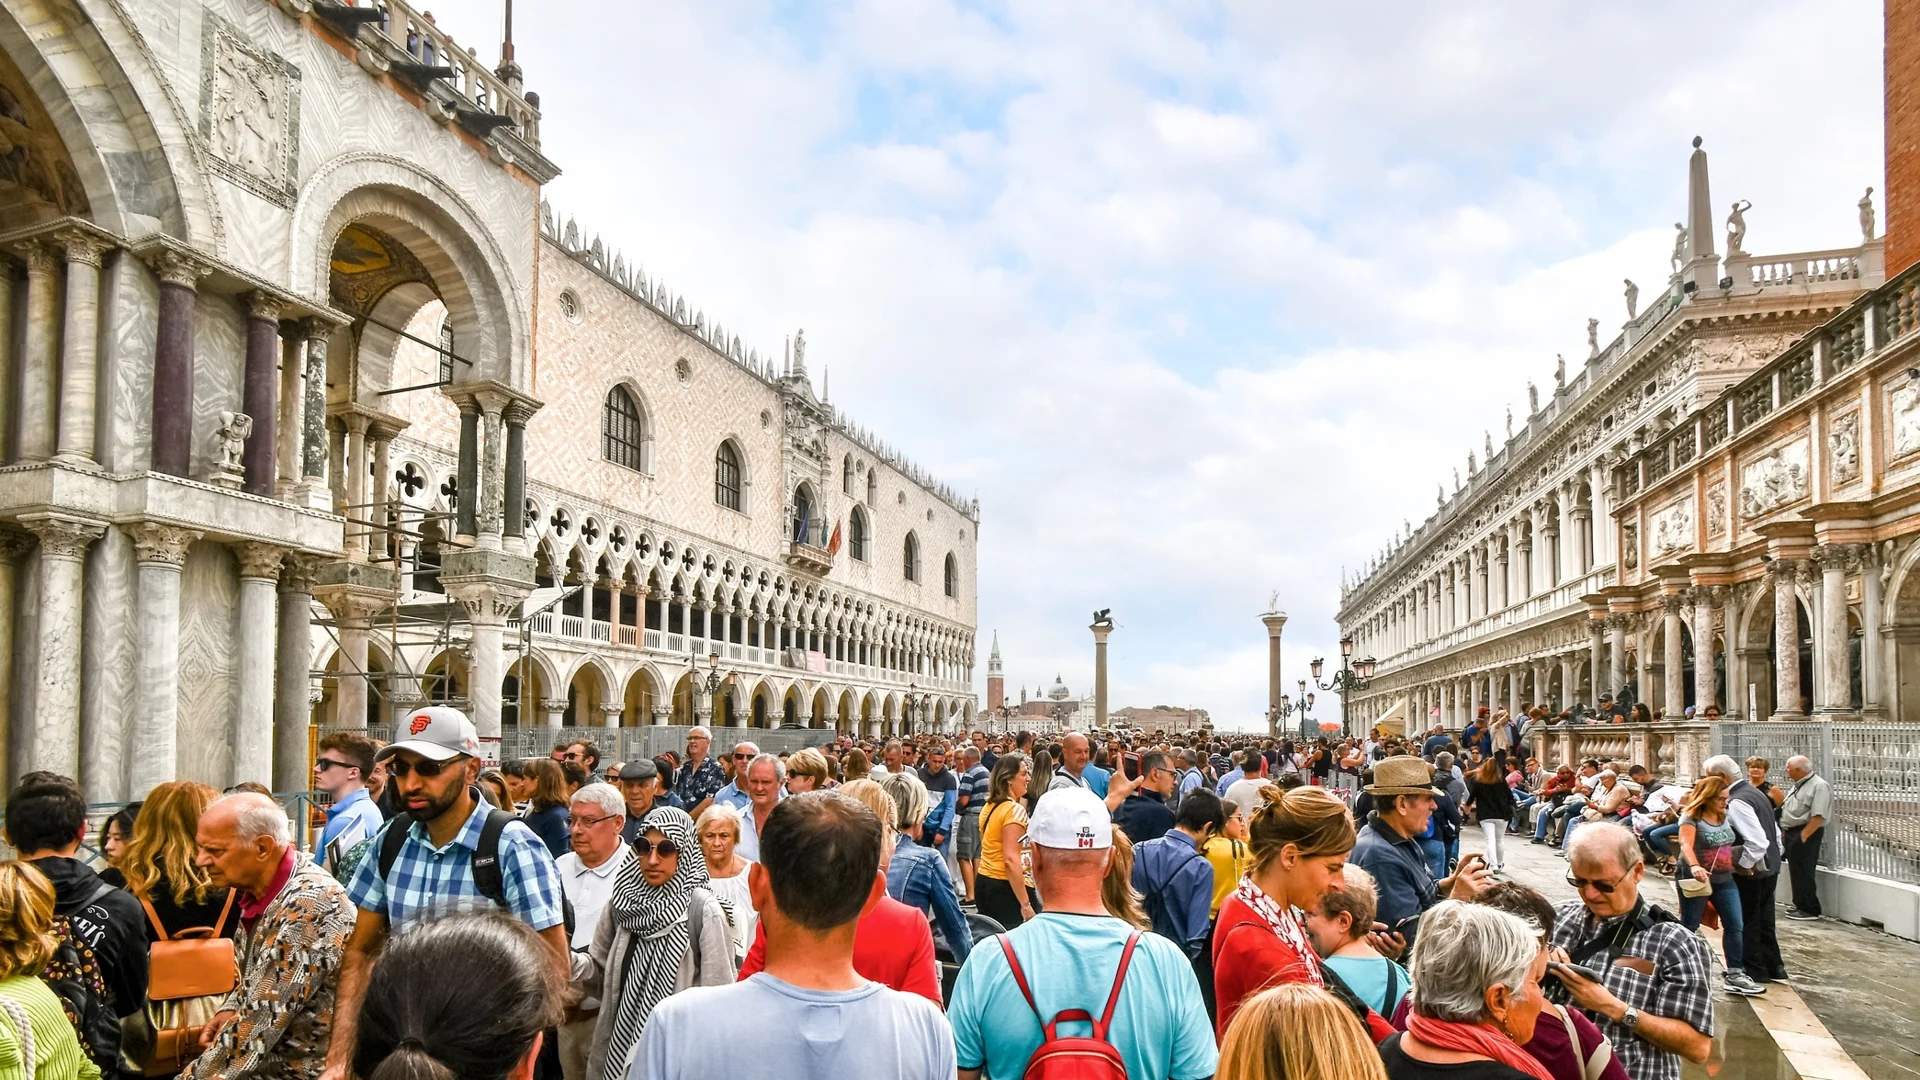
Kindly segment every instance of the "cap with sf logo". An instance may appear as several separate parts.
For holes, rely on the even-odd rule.
[[[445,761],[459,755],[479,756],[477,732],[471,721],[459,710],[444,706],[433,706],[413,711],[402,723],[406,737],[382,748],[375,760],[383,760],[402,750],[409,751],[433,761]]]

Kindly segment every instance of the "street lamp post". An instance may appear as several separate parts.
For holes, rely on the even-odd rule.
[[[1342,701],[1342,732],[1349,731],[1349,698],[1352,693],[1363,691],[1369,686],[1377,662],[1371,656],[1352,661],[1354,639],[1349,635],[1340,640],[1341,658],[1341,670],[1335,673],[1331,683],[1319,683],[1325,661],[1317,656],[1311,663],[1312,678],[1321,691],[1332,690],[1340,693]]]
[[[1307,688],[1307,681],[1303,679],[1298,681],[1299,697],[1283,694],[1280,706],[1270,710],[1270,727],[1276,727],[1281,722],[1295,715],[1299,716],[1299,731],[1303,741],[1310,738],[1309,727],[1310,720],[1308,714],[1315,702],[1315,697]]]

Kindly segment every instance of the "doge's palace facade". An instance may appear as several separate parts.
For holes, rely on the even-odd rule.
[[[1671,720],[1691,706],[1718,706],[1728,718],[1794,717],[1814,713],[1920,717],[1920,654],[1903,642],[1920,629],[1899,604],[1914,560],[1911,463],[1920,441],[1900,434],[1920,421],[1920,393],[1909,389],[1912,275],[1887,280],[1871,199],[1860,201],[1861,239],[1855,247],[1760,257],[1742,251],[1746,222],[1729,222],[1728,251],[1718,253],[1706,158],[1697,141],[1689,169],[1689,206],[1667,289],[1652,294],[1604,346],[1591,322],[1586,362],[1565,364],[1497,448],[1491,434],[1468,462],[1466,483],[1343,586],[1339,623],[1379,665],[1371,685],[1347,704],[1356,726],[1384,719],[1459,728],[1482,706],[1564,708],[1624,688]]]
[[[970,716],[978,511],[816,397],[800,343],[766,360],[543,207],[540,188],[559,172],[540,150],[540,108],[510,57],[493,71],[402,0],[372,6],[299,0],[6,0],[0,10],[0,550],[0,728],[8,780],[38,768],[78,776],[95,802],[138,797],[164,779],[304,788],[311,725],[382,723],[419,700],[457,700],[490,736],[505,723],[600,725],[711,722],[896,727]]]

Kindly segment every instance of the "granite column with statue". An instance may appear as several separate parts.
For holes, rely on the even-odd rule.
[[[1104,730],[1107,726],[1108,708],[1108,681],[1107,676],[1108,638],[1113,628],[1111,623],[1095,623],[1090,628],[1095,636],[1095,728]]]
[[[1276,603],[1260,618],[1268,631],[1269,705],[1268,711],[1269,735],[1275,735],[1284,692],[1282,673],[1282,632],[1288,616],[1277,609]]]

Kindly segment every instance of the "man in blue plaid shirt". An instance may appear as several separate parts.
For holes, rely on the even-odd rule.
[[[345,1080],[370,967],[388,933],[451,911],[488,905],[473,878],[473,859],[491,806],[478,797],[479,745],[474,725],[459,710],[437,706],[417,710],[403,722],[407,737],[382,749],[376,759],[388,762],[388,775],[413,823],[390,868],[383,876],[378,852],[392,821],[373,838],[374,849],[362,861],[346,889],[358,912],[340,970],[333,1031],[323,1080]],[[570,969],[559,872],[544,843],[525,824],[514,820],[500,835],[498,859],[506,909],[539,933],[550,949],[564,982]]]

